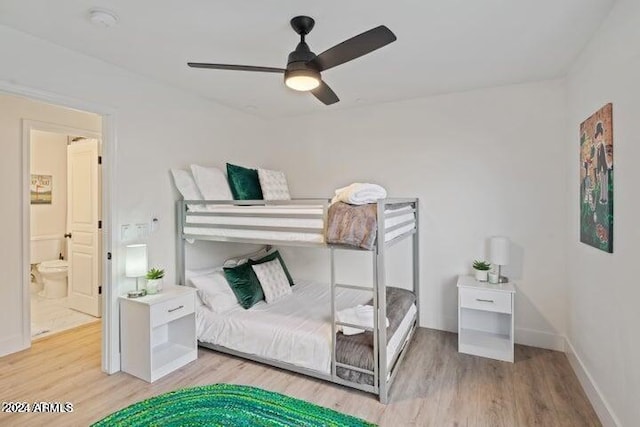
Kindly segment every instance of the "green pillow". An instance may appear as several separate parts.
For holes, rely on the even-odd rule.
[[[243,308],[247,309],[264,299],[264,294],[258,279],[249,263],[245,263],[235,267],[225,267],[223,268],[225,276],[229,285],[236,296],[239,303]]]
[[[233,196],[234,200],[263,200],[263,195],[259,180],[258,172],[254,169],[250,169],[227,163],[226,163],[228,180],[231,192]]]
[[[278,259],[289,282],[290,286],[292,286],[295,284],[282,258],[277,250],[257,260],[249,260],[249,264],[252,265],[260,264]]]

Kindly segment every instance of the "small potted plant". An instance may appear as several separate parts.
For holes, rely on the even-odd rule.
[[[146,274],[147,284],[146,289],[148,294],[155,294],[161,291],[162,289],[164,273],[164,269],[155,268],[151,268]]]
[[[484,261],[474,260],[473,266],[475,273],[475,277],[477,281],[484,282],[488,281],[488,273],[491,268],[491,266],[488,262]]]

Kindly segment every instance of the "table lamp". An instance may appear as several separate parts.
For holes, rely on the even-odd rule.
[[[490,238],[490,259],[491,263],[497,266],[497,283],[508,283],[508,278],[501,275],[501,266],[507,265],[509,262],[509,249],[510,243],[508,237],[499,236],[495,236]]]
[[[147,248],[147,244],[126,245],[125,272],[126,277],[132,277],[136,278],[136,291],[129,291],[127,295],[130,298],[137,298],[146,295],[146,289],[139,289],[138,284],[138,279],[145,276],[148,268]]]

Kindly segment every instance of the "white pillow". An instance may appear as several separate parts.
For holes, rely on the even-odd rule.
[[[281,264],[277,258],[272,261],[266,262],[259,264],[251,265],[259,281],[265,296],[266,303],[270,304],[292,293],[291,287]]]
[[[177,169],[171,169],[171,171],[174,181],[176,187],[181,194],[184,200],[204,200],[196,184],[192,175],[189,171]],[[205,210],[204,205],[188,205],[190,211],[201,211]]]
[[[216,267],[210,267],[195,269],[185,269],[185,277],[188,282],[191,278],[201,276],[208,275],[212,274],[216,272],[222,272],[223,268],[218,266]]]
[[[233,198],[225,175],[220,169],[213,167],[205,167],[193,164],[195,165],[191,165],[191,170],[196,184],[205,200],[233,200]]]
[[[265,256],[271,252],[273,248],[266,246],[256,251],[251,253],[238,256],[225,260],[223,267],[235,267],[242,264],[246,263],[250,259],[257,260]]]
[[[263,200],[291,200],[291,198],[285,174],[281,171],[276,171],[258,168],[258,172],[259,180],[263,195]]]
[[[240,306],[235,295],[228,284],[222,271],[218,271],[207,275],[193,277],[189,280],[198,290],[198,294],[204,304],[216,313],[223,313]]]

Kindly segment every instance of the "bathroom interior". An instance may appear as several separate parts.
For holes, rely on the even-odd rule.
[[[73,215],[82,216],[83,206],[99,206],[99,186],[85,185],[99,178],[99,174],[92,173],[92,169],[82,157],[87,152],[99,152],[99,139],[31,129],[30,137],[30,247],[31,281],[30,286],[31,308],[31,336],[33,340],[89,323],[100,321],[100,313],[87,308],[83,302],[82,290],[95,285],[89,282],[98,280],[101,276],[95,268],[87,267],[86,259],[100,260],[99,254],[83,252],[76,247],[74,256],[70,255],[74,224]],[[75,283],[68,277],[73,269]],[[80,302],[71,297],[80,294]],[[70,172],[70,162],[77,166]],[[99,231],[97,225],[95,233],[99,240]],[[99,244],[94,244],[92,249],[99,248]],[[76,283],[84,280],[88,283]],[[86,198],[92,199],[88,204]],[[70,265],[72,261],[78,265]]]

